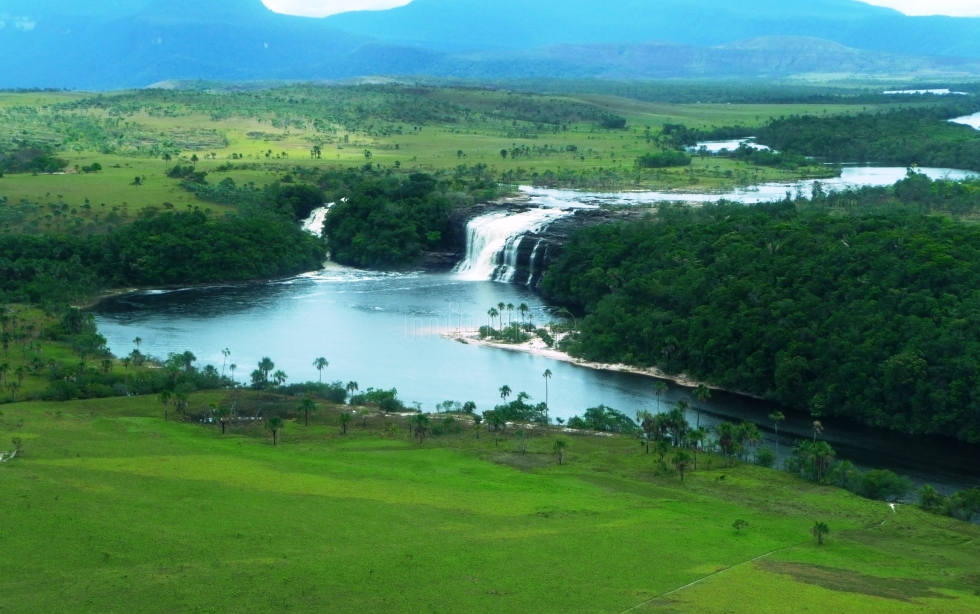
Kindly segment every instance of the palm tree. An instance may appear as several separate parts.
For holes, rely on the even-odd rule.
[[[702,427],[698,427],[687,433],[687,440],[694,453],[694,469],[697,470],[697,456],[698,448],[703,446],[708,437],[708,432],[706,428]]]
[[[140,350],[140,347],[143,341],[141,337],[136,337],[133,341],[133,342],[136,346],[136,350]]]
[[[185,351],[181,356],[185,372],[191,372],[193,368],[193,363],[197,361],[197,357],[193,353],[189,351]]]
[[[498,317],[499,313],[496,308],[492,308],[488,311],[488,315],[490,319],[490,327],[491,331],[494,330],[493,323],[494,318]]]
[[[512,393],[512,389],[508,385],[504,385],[499,389],[500,396],[506,404],[507,399]]]
[[[305,418],[305,426],[309,427],[309,413],[316,410],[316,405],[314,401],[310,396],[307,396],[302,399],[299,406],[299,409],[304,412]]]
[[[329,366],[327,359],[323,357],[319,357],[313,362],[313,366],[318,370],[319,374],[319,383],[323,384],[322,383],[322,371]]]
[[[735,452],[737,443],[736,438],[736,427],[732,424],[728,422],[722,422],[716,426],[716,432],[718,436],[718,443],[726,460],[726,465]]]
[[[230,409],[227,407],[218,407],[214,412],[220,423],[223,436],[226,432],[226,420],[230,413]]]
[[[281,370],[278,370],[273,374],[272,378],[274,382],[277,387],[282,387],[288,378],[287,374]]]
[[[554,442],[553,447],[553,451],[558,457],[559,465],[563,465],[564,451],[568,448],[568,444],[564,439],[559,439]]]
[[[823,545],[824,536],[830,532],[830,528],[825,522],[817,521],[811,529],[810,531],[813,536],[817,539],[819,545]]]
[[[169,420],[168,419],[168,413],[167,409],[172,397],[172,394],[170,390],[165,390],[160,393],[159,398],[165,409],[165,421]]]
[[[425,437],[429,429],[430,420],[427,414],[418,413],[410,419],[410,423],[413,427],[413,433],[415,438],[418,439],[420,446],[424,441]]]
[[[339,418],[341,423],[342,429],[342,434],[346,435],[347,431],[347,425],[352,421],[352,417],[350,413],[345,412],[340,414]]]
[[[546,388],[546,399],[545,403],[546,409],[549,405],[548,401],[549,397],[548,382],[552,377],[552,372],[547,368],[543,375],[545,380]]]
[[[645,447],[645,452],[649,455],[650,447],[650,441],[654,435],[656,421],[651,413],[645,410],[637,411],[637,423],[639,424],[644,435]]]
[[[176,410],[183,416],[189,405],[189,396],[185,393],[176,393],[174,396],[174,405]]]
[[[229,365],[229,370],[231,371],[233,384],[235,382],[235,378],[234,374],[237,368],[237,364],[231,363],[233,364]]]
[[[697,415],[696,428],[700,426],[700,415],[702,406],[711,396],[710,389],[705,384],[701,383],[697,387],[694,392],[694,395],[698,402],[696,407],[697,409]]]
[[[530,310],[529,306],[525,303],[521,302],[517,309],[521,315],[522,321],[522,326],[525,322],[525,319],[527,314]]]
[[[779,448],[778,429],[780,422],[785,421],[785,415],[779,411],[775,411],[769,415],[769,419],[774,423],[775,435],[777,467],[778,469]]]
[[[506,304],[506,309],[508,313],[508,328],[511,324],[511,315],[514,310],[515,310],[515,306],[511,303]]]
[[[685,472],[691,460],[691,456],[685,451],[681,450],[674,455],[673,462],[679,471],[682,482],[684,481]]]
[[[814,421],[813,423],[814,443],[816,443],[817,438],[818,434],[821,434],[824,430],[821,421]]]
[[[265,357],[258,363],[258,369],[262,376],[264,383],[268,383],[269,378],[269,374],[275,369],[275,364],[269,357]]]
[[[282,418],[278,416],[272,416],[266,421],[265,428],[272,432],[274,445],[277,445],[277,439],[279,431],[283,428],[284,422]]]
[[[665,394],[668,389],[668,387],[666,383],[662,381],[657,381],[653,387],[653,391],[657,399],[657,413],[661,413],[661,398],[663,394]]]
[[[225,367],[227,359],[231,354],[230,350],[226,348],[226,349],[222,350],[223,360],[221,375],[222,379],[224,377]]]
[[[358,383],[354,381],[349,381],[346,386],[346,390],[352,401],[355,392],[359,391]]]

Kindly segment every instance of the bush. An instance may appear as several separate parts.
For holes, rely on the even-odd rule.
[[[637,159],[636,163],[641,168],[656,168],[679,167],[690,166],[692,157],[681,151],[666,151],[659,153],[651,153],[645,154]]]
[[[385,390],[381,390],[370,388],[362,394],[352,396],[350,399],[350,405],[375,406],[387,413],[403,412],[407,409],[401,400],[397,399],[397,389]]]
[[[912,489],[911,481],[906,477],[897,475],[893,472],[888,470],[873,470],[854,476],[848,488],[859,495],[870,499],[883,501],[903,499]]]
[[[762,447],[757,452],[755,461],[757,465],[769,468],[773,467],[777,460],[775,453],[768,447]]]
[[[587,409],[583,417],[573,417],[567,422],[570,428],[630,434],[637,432],[639,428],[632,419],[620,412],[604,405]]]

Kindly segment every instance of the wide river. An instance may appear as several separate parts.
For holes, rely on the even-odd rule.
[[[500,303],[529,304],[538,323],[551,318],[553,311],[532,290],[520,285],[471,280],[471,276],[448,273],[376,273],[329,265],[321,271],[284,281],[170,291],[142,292],[105,300],[95,308],[99,328],[117,356],[131,352],[134,338],[143,338],[142,350],[157,357],[190,349],[203,364],[223,365],[223,348],[231,351],[227,364],[236,364],[235,378],[243,383],[262,357],[270,357],[294,382],[318,379],[313,360],[324,355],[331,363],[323,373],[324,381],[357,381],[360,388],[397,388],[400,399],[432,412],[441,401],[474,401],[482,412],[500,402],[498,388],[508,384],[515,392],[526,391],[537,401],[545,400],[544,370],[552,370],[548,398],[552,417],[568,418],[602,403],[633,416],[640,409],[658,410],[649,377],[590,369],[528,354],[463,344],[437,334],[448,329],[473,329],[487,322],[486,310]],[[940,439],[891,433],[826,419],[824,437],[837,449],[838,455],[865,467],[889,468],[912,477],[918,483],[929,482],[946,491],[980,485],[980,448]],[[766,418],[776,405],[717,391],[706,405],[700,421],[709,426],[724,420],[752,420],[765,431],[768,445],[775,446],[771,427]],[[612,197],[621,202],[649,202],[643,194],[600,195],[531,191],[538,204],[555,206],[586,205]],[[780,428],[780,448],[784,454],[797,440],[810,436],[811,417],[783,410],[789,418]],[[690,390],[671,384],[662,408],[688,395]]]

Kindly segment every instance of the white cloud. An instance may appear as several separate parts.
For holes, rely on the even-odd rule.
[[[6,24],[5,21],[1,20],[0,21],[0,29],[1,29],[5,28]]]
[[[27,32],[32,30],[36,27],[36,22],[32,20],[28,17],[19,17],[15,19],[15,27],[20,30]]]
[[[980,17],[980,0],[860,0],[866,3],[895,9],[909,15],[919,16],[934,15],[942,15],[972,17]]]
[[[275,12],[285,14],[310,17],[323,17],[346,12],[372,10],[387,10],[409,4],[413,0],[262,0],[266,7]]]

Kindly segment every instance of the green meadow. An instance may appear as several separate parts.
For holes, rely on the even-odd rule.
[[[644,612],[976,612],[980,607],[980,527],[900,506],[896,508],[745,463],[726,468],[719,457],[703,453],[683,481],[629,437],[604,437],[528,428],[524,434],[473,430],[466,417],[456,417],[463,428],[416,443],[401,416],[358,413],[345,436],[339,425],[340,406],[320,405],[307,426],[288,418],[275,447],[268,432],[251,422],[232,423],[224,436],[217,426],[163,420],[163,407],[155,397],[131,397],[63,403],[25,403],[2,406],[0,451],[16,436],[22,441],[22,454],[0,467],[0,612]],[[294,409],[299,401],[244,392],[194,394],[188,412],[199,413],[211,403],[236,403],[239,415]],[[832,528],[822,547],[808,532],[818,519]],[[551,453],[556,437],[569,442],[564,465]],[[736,532],[736,519],[749,524]]]

